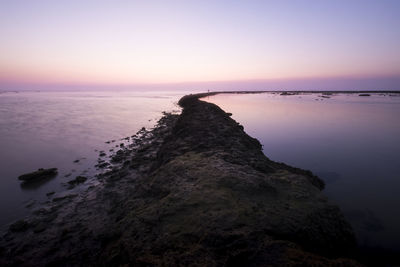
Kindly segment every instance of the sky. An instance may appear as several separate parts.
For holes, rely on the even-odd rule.
[[[107,1],[97,0],[57,0],[0,0],[0,90],[27,89],[94,88],[171,89],[262,90],[285,89],[298,90],[317,89],[342,90],[400,90],[400,0],[337,0],[333,1],[313,0],[271,1],[263,0],[210,0],[193,1],[189,0],[136,1],[120,0]]]

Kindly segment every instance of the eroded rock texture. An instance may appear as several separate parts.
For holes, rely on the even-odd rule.
[[[242,127],[216,105],[198,100],[199,95],[183,97],[179,104],[184,108],[181,115],[166,115],[150,134],[148,141],[135,151],[123,150],[119,155],[119,167],[99,176],[102,185],[89,190],[75,201],[61,200],[26,223],[20,232],[9,232],[3,238],[0,249],[1,263],[30,266],[47,265],[117,266],[126,264],[136,266],[288,266],[296,265],[331,266],[358,266],[351,258],[356,244],[352,230],[337,207],[329,203],[322,194],[323,182],[310,172],[271,161],[263,153],[260,143],[246,134]],[[39,232],[34,230],[42,224]]]

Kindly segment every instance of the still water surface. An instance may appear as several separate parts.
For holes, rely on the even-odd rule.
[[[378,94],[374,94],[368,97],[348,94],[339,94],[328,97],[315,94],[307,94],[286,96],[268,93],[269,94],[225,94],[209,97],[204,100],[217,104],[225,111],[233,113],[233,118],[244,126],[245,130],[249,135],[258,139],[263,145],[264,152],[271,160],[284,162],[290,165],[310,170],[321,177],[326,183],[325,193],[331,200],[339,205],[356,232],[360,245],[373,247],[377,246],[400,250],[400,97]]]
[[[260,140],[264,147],[264,153],[273,160],[311,170],[326,181],[325,195],[339,205],[356,231],[360,244],[366,246],[379,246],[387,248],[400,248],[400,156],[400,97],[376,94],[369,97],[341,94],[325,97],[315,94],[285,96],[270,94],[223,94],[204,99],[218,105],[227,112],[233,113],[233,118],[243,124],[247,133]],[[108,151],[122,142],[124,137],[134,134],[142,127],[153,127],[163,111],[179,110],[175,102],[186,92],[52,92],[0,93],[0,228],[24,216],[40,202],[46,201],[48,192],[65,192],[65,182],[79,175],[93,176],[96,172],[94,166],[101,150]],[[39,187],[22,187],[17,178],[21,174],[41,168],[57,167],[60,175]],[[116,139],[115,143],[104,143]],[[78,163],[72,162],[79,159]]]
[[[30,210],[35,209],[38,203],[46,201],[48,192],[62,192],[66,190],[65,183],[79,175],[92,176],[97,172],[94,168],[100,151],[103,150],[110,154],[109,150],[124,142],[123,138],[134,134],[143,127],[152,127],[162,115],[162,111],[180,110],[176,105],[176,101],[186,93],[182,92],[82,92],[24,92],[16,93],[0,93],[0,227],[2,229],[11,222],[24,217]],[[31,187],[22,186],[17,177],[22,174],[42,168],[50,168],[56,166],[59,170],[58,176],[44,184]],[[113,143],[105,144],[108,140],[117,140]],[[80,162],[74,163],[75,159]]]

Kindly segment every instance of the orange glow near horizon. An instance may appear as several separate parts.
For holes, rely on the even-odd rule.
[[[400,36],[391,30],[400,27],[394,5],[376,3],[372,6],[352,4],[346,2],[305,5],[276,3],[272,4],[261,3],[253,4],[205,1],[201,4],[173,2],[166,5],[151,1],[145,3],[138,1],[123,4],[101,3],[96,4],[73,1],[53,3],[43,0],[33,1],[18,1],[0,4],[0,36],[4,36],[0,45],[0,83],[117,84],[157,84],[268,80],[315,79],[338,77],[373,77],[400,76]]]
[[[157,63],[152,67],[149,63],[140,65],[141,70],[133,64],[125,68],[111,67],[109,63],[103,64],[99,63],[85,64],[76,67],[72,66],[68,67],[66,64],[58,66],[52,65],[47,66],[43,65],[19,66],[10,67],[11,63],[6,66],[0,63],[0,81],[28,83],[93,84],[158,84],[181,83],[221,82],[230,81],[278,80],[307,79],[342,78],[363,78],[393,76],[400,76],[400,73],[379,70],[373,71],[356,72],[350,67],[345,71],[339,67],[336,72],[329,71],[305,69],[296,73],[289,69],[288,74],[284,72],[284,65],[279,69],[271,70],[267,71],[267,67],[263,68],[264,74],[260,72],[256,75],[257,71],[234,69],[236,68],[226,69],[221,71],[217,68],[204,70],[197,67],[191,68],[180,66],[174,68],[161,67],[157,69]]]

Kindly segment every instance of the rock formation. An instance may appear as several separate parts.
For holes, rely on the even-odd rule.
[[[132,150],[124,147],[117,154],[119,166],[97,177],[102,185],[90,189],[80,196],[65,197],[38,211],[35,216],[18,224],[13,231],[8,232],[0,243],[0,264],[31,266],[51,265],[116,266],[127,264],[134,266],[272,266],[312,265],[317,266],[359,266],[357,262],[350,259],[353,255],[356,244],[352,229],[336,206],[328,202],[321,192],[324,183],[310,172],[272,161],[263,154],[261,144],[255,139],[247,135],[241,126],[216,105],[199,100],[200,95],[188,95],[179,101],[183,109],[181,115],[164,115],[157,127],[146,135],[146,140],[139,148]]]

